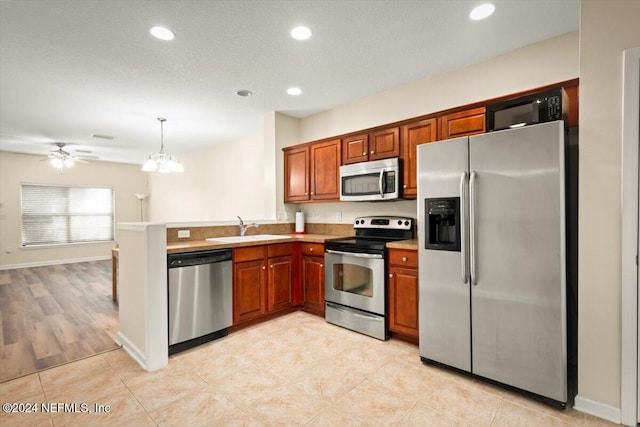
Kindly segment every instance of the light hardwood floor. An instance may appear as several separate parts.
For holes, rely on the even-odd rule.
[[[117,348],[114,341],[118,326],[118,306],[111,299],[111,260],[6,270],[0,272],[0,383],[5,381],[65,363]]]

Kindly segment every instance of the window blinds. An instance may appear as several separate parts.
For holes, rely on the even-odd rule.
[[[22,246],[110,241],[114,241],[114,225],[113,188],[95,188],[22,184],[21,188],[22,214]]]

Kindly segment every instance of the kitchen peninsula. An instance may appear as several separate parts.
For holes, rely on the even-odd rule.
[[[118,224],[119,234],[119,293],[120,327],[116,340],[145,370],[152,371],[168,365],[168,337],[167,254],[185,253],[215,249],[247,247],[265,245],[292,244],[296,245],[296,261],[308,255],[314,255],[322,257],[323,243],[328,238],[350,235],[354,232],[350,225],[333,224],[329,225],[315,224],[310,227],[314,234],[293,234],[293,224],[268,222],[261,224],[259,231],[253,230],[252,238],[255,234],[272,233],[267,240],[248,239],[244,242],[229,243],[205,240],[212,237],[226,237],[238,234],[237,226],[227,222],[209,226],[181,224],[151,223],[122,223]],[[178,228],[189,231],[190,238],[178,238]],[[294,306],[300,305],[302,301],[302,290],[297,290]],[[306,253],[303,244],[308,244],[309,250],[321,253]],[[324,284],[323,280],[315,280],[318,286]],[[299,268],[294,267],[295,275]],[[279,234],[283,238],[275,238]]]

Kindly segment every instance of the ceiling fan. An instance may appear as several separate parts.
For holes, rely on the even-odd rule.
[[[60,142],[52,143],[59,149],[51,151],[47,158],[50,164],[57,169],[60,174],[64,168],[71,168],[77,162],[85,162],[88,160],[100,159],[96,156],[80,155],[73,155],[63,148],[69,144]],[[84,150],[76,150],[76,153],[83,153],[90,154],[92,151]]]

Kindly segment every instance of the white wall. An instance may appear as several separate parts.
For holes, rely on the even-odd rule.
[[[263,133],[259,132],[236,140],[181,155],[179,159],[186,171],[181,174],[162,174],[155,172],[149,173],[150,196],[148,200],[149,204],[149,220],[156,222],[219,221],[233,220],[238,215],[246,219],[265,219],[271,214],[266,212],[265,193],[265,151]],[[269,194],[272,200],[276,198],[274,189]]]
[[[147,193],[146,175],[140,171],[140,166],[125,164],[96,161],[85,163],[77,163],[73,168],[65,169],[61,175],[46,162],[42,162],[43,156],[0,152],[0,268],[34,265],[43,265],[67,261],[106,258],[110,257],[114,243],[68,245],[37,249],[21,249],[21,216],[20,183],[27,183],[105,187],[114,187],[115,203],[115,223],[125,221],[139,221],[140,204],[134,193]]]
[[[640,46],[640,1],[612,0],[606,2],[583,0],[581,4],[580,43],[580,111],[579,280],[579,389],[580,405],[606,411],[608,406],[612,415],[620,408],[621,312],[621,198],[622,52],[627,48]]]
[[[579,77],[578,44],[578,32],[572,32],[457,70],[433,76],[379,93],[301,120],[299,134],[301,142],[311,141],[427,114],[504,95]],[[307,222],[339,222],[350,223],[357,215],[382,214],[417,216],[415,200],[390,203],[334,203],[301,205]],[[277,194],[282,194],[283,190],[280,184]],[[338,213],[342,219],[338,220]]]

